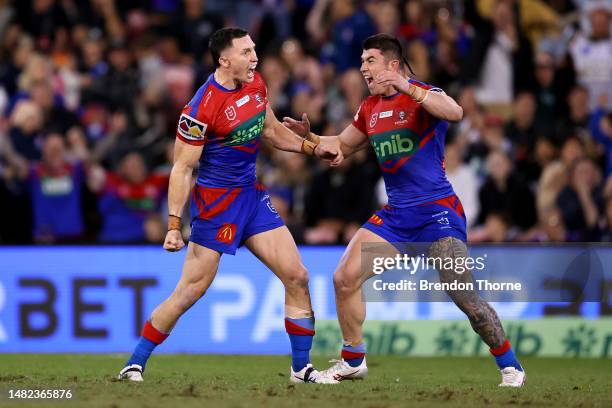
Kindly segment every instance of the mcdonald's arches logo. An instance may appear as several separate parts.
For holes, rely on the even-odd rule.
[[[236,224],[224,223],[218,231],[215,239],[221,243],[230,244],[234,240],[236,233]]]
[[[368,221],[376,225],[382,225],[384,221],[377,215],[375,214],[371,216]]]

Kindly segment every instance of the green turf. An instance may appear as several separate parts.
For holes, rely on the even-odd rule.
[[[280,356],[155,355],[149,363],[144,383],[126,383],[113,380],[126,357],[118,355],[14,355],[0,354],[0,406],[25,407],[29,406],[120,407],[284,407],[393,407],[397,406],[432,407],[548,406],[553,407],[612,407],[612,364],[611,360],[538,358],[522,360],[529,376],[524,389],[498,389],[499,375],[490,358],[423,358],[368,357],[370,375],[366,381],[344,382],[337,385],[288,384],[289,358]],[[8,402],[7,389],[34,389],[71,388],[75,394],[73,402]],[[320,367],[328,367],[326,359],[318,358],[313,362]]]

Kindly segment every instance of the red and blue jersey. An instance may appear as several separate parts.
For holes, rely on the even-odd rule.
[[[84,227],[82,218],[81,195],[85,176],[85,172],[81,163],[72,164],[66,163],[59,171],[49,171],[43,164],[36,164],[30,169],[29,176],[30,191],[32,198],[34,221],[34,235],[39,238],[47,237],[62,238],[77,237],[83,233]]]
[[[445,136],[449,123],[434,117],[408,95],[398,93],[389,97],[378,95],[370,96],[364,100],[355,116],[352,124],[367,136],[375,152],[385,183],[390,206],[396,208],[405,208],[431,202],[454,194],[452,187],[446,176],[444,166],[444,156]],[[419,87],[436,92],[443,92],[429,85],[410,79],[409,81]]]
[[[103,242],[137,242],[145,240],[145,220],[150,216],[156,214],[160,207],[161,200],[166,194],[168,182],[168,176],[160,174],[152,174],[139,184],[133,184],[112,173],[107,173],[106,182],[98,200],[98,208],[103,220],[99,238]]]
[[[238,88],[231,90],[225,88],[215,81],[213,74],[198,90],[192,99],[184,108],[180,117],[176,135],[180,140],[193,145],[204,146],[200,161],[197,184],[206,187],[233,187],[254,186],[256,181],[256,159],[259,148],[261,134],[263,130],[267,103],[267,97],[265,84],[260,74],[256,71],[254,80],[250,83],[242,83]]]

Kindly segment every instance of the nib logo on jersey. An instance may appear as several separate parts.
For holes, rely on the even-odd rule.
[[[379,162],[380,163],[405,157],[410,156],[418,150],[419,144],[419,138],[417,134],[407,129],[399,129],[377,134],[371,137],[370,141],[373,147]]]

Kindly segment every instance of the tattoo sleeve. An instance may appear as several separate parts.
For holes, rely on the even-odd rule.
[[[494,348],[502,346],[505,340],[505,334],[502,325],[496,312],[487,302],[481,299],[475,289],[471,290],[462,290],[446,291],[453,301],[467,316],[473,329],[489,347]],[[440,258],[444,259],[449,258],[455,259],[467,257],[467,246],[460,240],[453,237],[445,237],[432,244],[429,250],[429,258]],[[463,273],[459,273],[452,269],[446,269],[442,268],[438,270],[441,283],[456,281],[466,283],[473,282],[471,271],[467,270]],[[451,264],[455,265],[458,263],[454,262]]]

